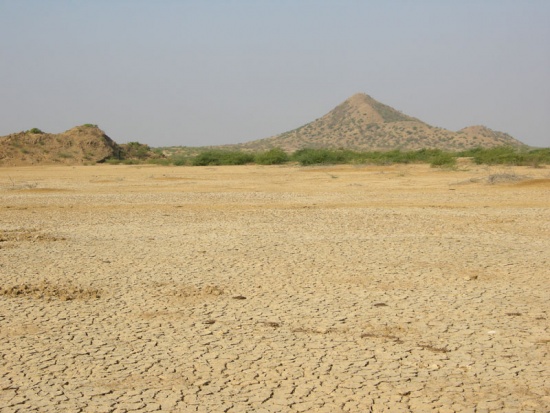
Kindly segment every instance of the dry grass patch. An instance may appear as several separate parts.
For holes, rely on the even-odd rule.
[[[291,330],[294,333],[318,334],[323,335],[329,334],[344,333],[348,331],[346,330],[340,330],[335,328],[319,329],[304,327],[298,327]]]
[[[365,332],[367,333],[362,333],[360,337],[363,338],[380,338],[387,339],[393,341],[397,343],[402,343],[403,341],[398,337],[394,335],[386,333],[380,332]]]
[[[407,331],[403,327],[398,325],[390,326],[374,326],[369,324],[364,327],[366,331],[359,336],[362,338],[371,338],[384,339],[393,341],[398,344],[403,343],[402,337],[406,335]]]
[[[497,174],[493,174],[489,175],[486,179],[486,183],[490,185],[508,183],[513,183],[526,180],[528,177],[522,175],[518,175],[514,173],[499,173]]]
[[[11,298],[30,298],[50,300],[55,300],[55,299],[63,301],[99,299],[101,295],[101,291],[97,289],[87,288],[71,285],[59,285],[44,281],[36,284],[24,283],[2,288],[0,290],[0,296]]]
[[[432,352],[439,353],[447,353],[452,351],[445,347],[439,347],[429,344],[418,344],[419,347],[423,349],[428,350]]]
[[[48,241],[56,241],[65,240],[65,238],[39,232],[38,230],[32,229],[14,229],[12,230],[0,230],[0,242],[8,242],[29,241],[33,242]]]

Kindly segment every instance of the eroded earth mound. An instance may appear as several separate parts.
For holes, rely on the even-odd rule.
[[[120,146],[95,125],[81,125],[58,134],[45,133],[35,128],[28,131],[11,134],[0,138],[0,164],[5,165],[66,164],[99,163],[109,158],[119,156],[121,152]]]

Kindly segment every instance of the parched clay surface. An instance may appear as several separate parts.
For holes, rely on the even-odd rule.
[[[0,412],[550,412],[550,169],[486,167],[464,164],[457,170],[441,170],[424,166],[264,167],[260,166],[216,167],[101,166],[0,168]]]

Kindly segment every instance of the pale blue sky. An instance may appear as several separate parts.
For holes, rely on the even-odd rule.
[[[550,1],[545,0],[319,1],[282,0],[278,1],[74,0],[0,0],[0,136],[36,127],[54,134],[84,123],[96,123],[117,142],[138,141],[154,146],[183,145],[194,146],[244,142],[285,132],[320,117],[354,93],[363,92],[388,105],[431,124],[453,130],[479,123],[509,133],[529,145],[550,146]]]

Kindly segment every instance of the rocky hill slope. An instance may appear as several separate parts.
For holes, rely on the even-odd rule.
[[[236,149],[263,150],[278,147],[290,152],[304,148],[343,148],[361,151],[381,151],[397,149],[410,150],[433,148],[455,151],[478,147],[492,147],[506,145],[516,147],[526,146],[506,133],[494,131],[484,126],[467,127],[456,132],[432,126],[418,119],[406,115],[380,102],[365,94],[356,94],[348,99],[320,118],[296,129],[272,137],[230,146]]]
[[[87,124],[78,126],[59,134],[45,133],[38,129],[34,128],[28,131],[11,134],[0,138],[0,165],[8,166],[49,164],[88,164],[101,163],[108,159],[143,159],[158,157],[148,146],[135,142],[119,145],[108,136],[96,125]]]
[[[4,137],[0,137],[0,164],[5,165],[61,164],[98,163],[108,158],[118,156],[121,151],[121,147],[95,125],[82,125],[58,134],[45,133],[35,128],[25,132],[14,133]]]

